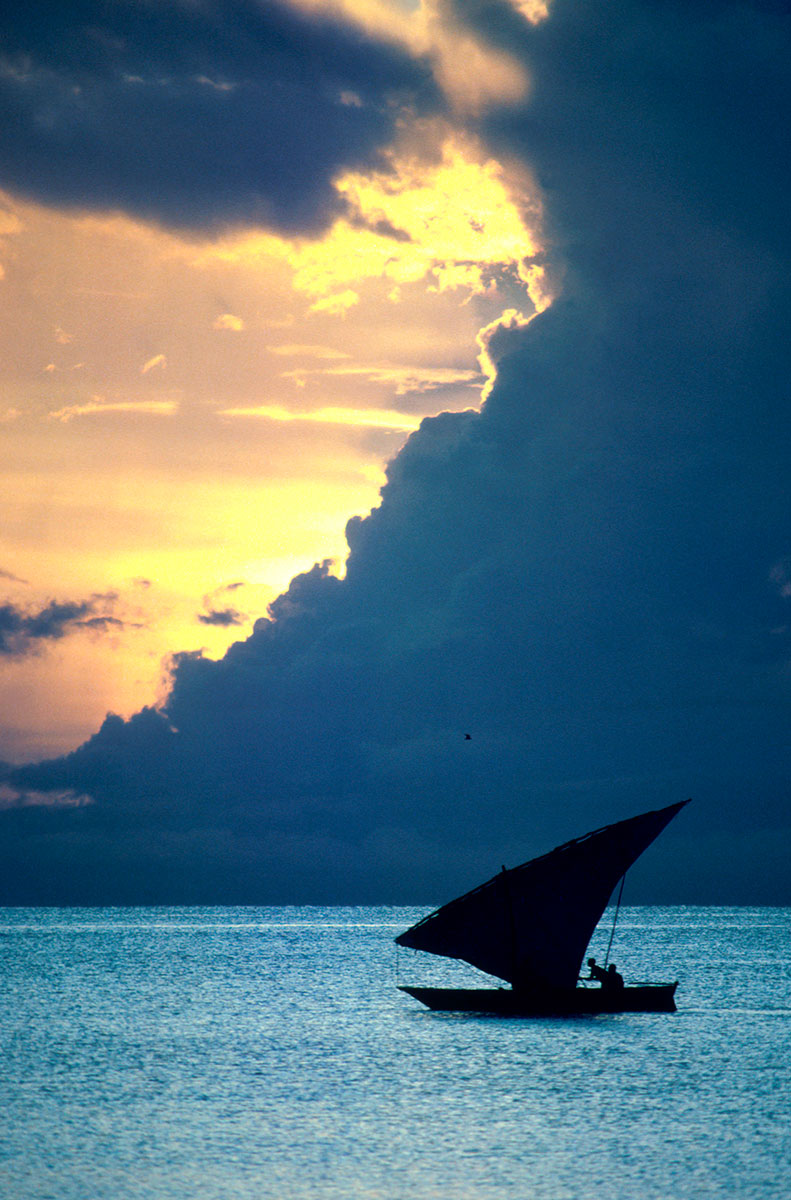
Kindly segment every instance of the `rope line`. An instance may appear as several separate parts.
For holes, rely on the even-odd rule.
[[[626,872],[621,878],[620,888],[618,895],[612,928],[605,958],[604,968],[607,968],[610,952],[612,945],[622,897],[625,882]]]

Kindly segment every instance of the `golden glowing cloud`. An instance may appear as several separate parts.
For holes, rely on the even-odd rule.
[[[316,424],[342,425],[360,428],[375,428],[400,432],[411,432],[418,428],[422,417],[390,410],[376,409],[357,410],[338,406],[324,408],[312,411],[294,412],[282,407],[270,405],[260,405],[255,407],[226,409],[221,411],[219,415],[228,417],[261,418],[278,422],[308,422]]]
[[[293,289],[311,299],[311,312],[343,315],[359,302],[361,286],[367,282],[385,283],[390,302],[398,302],[403,285],[424,282],[435,292],[458,291],[467,298],[493,291],[507,275],[520,282],[536,307],[540,306],[539,228],[541,207],[528,177],[484,155],[475,141],[434,122],[412,127],[401,148],[388,153],[389,169],[371,173],[347,172],[336,181],[336,189],[346,202],[350,217],[338,219],[322,238],[289,240],[258,232],[231,237],[194,250],[194,264],[255,262],[278,259],[291,266]]]
[[[482,401],[487,399],[495,382],[497,370],[495,361],[490,352],[490,344],[498,330],[523,328],[532,320],[535,315],[526,316],[521,312],[515,309],[508,309],[479,331],[476,339],[479,349],[478,359],[482,371],[486,378],[486,383],[482,392]]]
[[[173,415],[178,407],[175,401],[144,400],[140,401],[107,401],[98,396],[83,404],[70,405],[49,414],[50,418],[66,423],[77,417],[97,414],[128,413],[144,415],[167,416]]]
[[[536,253],[535,231],[527,229],[517,201],[529,202],[527,196],[515,197],[505,178],[504,168],[492,159],[483,157],[479,146],[472,140],[450,132],[442,141],[439,160],[426,165],[417,154],[405,155],[391,154],[391,173],[366,176],[351,174],[339,179],[338,190],[348,199],[353,209],[369,222],[382,220],[408,235],[410,245],[423,245],[432,257],[443,262],[470,260],[479,263],[517,262]]]
[[[514,103],[524,97],[529,82],[522,64],[502,50],[496,50],[478,34],[466,29],[456,18],[451,8],[440,0],[315,0],[290,0],[294,7],[315,13],[331,15],[357,25],[377,39],[394,43],[415,57],[431,62],[436,79],[457,111],[461,113],[478,112],[490,105]],[[512,0],[513,6],[535,24],[547,14],[545,0]]]
[[[213,323],[214,330],[225,330],[235,332],[240,332],[245,330],[246,326],[243,319],[230,313],[225,313],[218,316]]]
[[[459,114],[476,114],[493,105],[512,105],[523,99],[529,88],[529,81],[523,65],[514,58],[501,51],[496,51],[474,34],[449,24],[444,14],[441,19],[431,22],[431,57],[434,63],[434,72],[438,82]]]
[[[404,395],[408,393],[422,393],[455,384],[480,384],[481,374],[475,370],[443,367],[425,368],[400,365],[370,366],[344,366],[320,368],[300,368],[281,373],[283,378],[302,380],[309,376],[361,377],[367,380],[393,389],[396,395]]]
[[[312,13],[324,14],[356,24],[375,38],[396,43],[409,48],[415,55],[427,51],[426,27],[421,0],[289,0],[293,7]]]
[[[524,16],[530,24],[536,25],[547,19],[549,15],[549,0],[510,0],[514,8]]]
[[[296,357],[306,357],[331,360],[346,359],[352,357],[349,353],[330,346],[299,344],[268,345],[267,349],[270,353],[281,356]]]
[[[310,312],[343,315],[351,308],[359,303],[359,294],[351,289],[344,289],[343,291],[324,296],[313,303],[310,307]]]
[[[146,374],[157,367],[164,368],[167,364],[166,356],[160,353],[147,360],[140,369],[141,374]]]
[[[376,504],[384,464],[427,414],[478,404],[480,384],[495,375],[490,343],[500,324],[525,322],[552,297],[544,272],[537,191],[526,174],[485,154],[477,142],[444,122],[414,122],[405,113],[397,144],[384,152],[380,171],[343,171],[335,183],[346,210],[321,237],[289,239],[266,230],[236,230],[218,238],[180,235],[121,216],[62,213],[14,200],[0,215],[0,235],[15,235],[2,288],[15,322],[0,326],[0,358],[6,466],[0,478],[0,566],[32,581],[31,598],[76,598],[113,587],[137,614],[115,638],[114,647],[78,634],[26,664],[2,664],[6,693],[20,720],[13,747],[0,742],[0,758],[67,750],[96,728],[107,708],[128,713],[153,700],[164,651],[198,649],[217,655],[245,631],[199,624],[200,598],[234,578],[258,589],[242,607],[253,615],[317,558],[344,559],[346,520]],[[413,21],[389,7],[348,0],[342,9],[394,27]],[[451,53],[429,40],[428,6],[420,21],[427,54]],[[145,593],[130,582],[142,577],[155,582]]]
[[[323,240],[302,245],[290,251],[289,260],[295,269],[294,286],[310,295],[325,295],[369,277],[401,284],[428,279],[437,290],[455,288],[482,293],[497,270],[521,266],[538,252],[534,231],[529,230],[497,162],[477,157],[475,147],[451,134],[443,143],[438,163],[416,155],[392,156],[392,171],[369,174],[348,173],[335,184],[351,210],[352,221],[338,220]]]

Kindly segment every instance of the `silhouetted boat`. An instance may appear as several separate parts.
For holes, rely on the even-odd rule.
[[[434,1010],[523,1015],[674,1011],[677,982],[620,986],[577,986],[586,948],[619,880],[688,801],[684,801],[600,828],[510,870],[504,869],[488,882],[437,909],[394,939],[398,945],[462,960],[510,984],[510,988],[448,988],[401,986],[402,990]]]

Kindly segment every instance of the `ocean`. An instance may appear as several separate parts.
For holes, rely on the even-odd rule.
[[[574,1200],[598,1194],[610,1200],[766,1200],[791,1196],[791,910],[758,908],[621,908],[612,955],[626,979],[680,979],[676,1015],[628,1014],[581,1018],[519,1019],[431,1013],[396,988],[396,982],[469,984],[472,974],[459,964],[394,948],[393,937],[428,910],[422,908],[284,908],[0,909],[0,1196],[8,1200]],[[607,913],[590,948],[603,959],[613,918]]]

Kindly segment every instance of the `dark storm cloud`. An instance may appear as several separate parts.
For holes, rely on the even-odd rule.
[[[36,612],[7,602],[0,606],[0,656],[11,657],[20,657],[39,649],[48,642],[57,641],[79,629],[86,629],[98,632],[107,632],[123,628],[126,623],[102,610],[117,599],[116,593],[96,594],[90,600],[74,602],[62,602],[52,601]]]
[[[178,655],[164,708],[107,720],[95,737],[66,758],[13,771],[8,787],[92,796],[97,803],[72,811],[3,813],[4,895],[19,902],[130,900],[440,900],[495,869],[611,819],[693,795],[695,802],[630,875],[627,900],[789,903],[789,631],[791,528],[787,495],[791,434],[786,159],[776,151],[788,99],[790,19],[765,6],[555,2],[551,19],[531,32],[502,5],[479,5],[529,63],[535,89],[524,111],[491,119],[483,131],[498,152],[520,153],[543,182],[556,256],[567,266],[565,297],[524,329],[501,327],[488,340],[499,376],[484,410],[428,419],[391,464],[379,508],[348,526],[350,554],[343,581],[322,564],[297,577],[246,639],[217,661]]]
[[[236,593],[245,586],[244,581],[236,581],[229,584],[221,586],[211,593],[203,597],[203,604],[204,612],[197,614],[197,620],[202,624],[209,626],[227,627],[243,625],[248,617],[229,604],[223,604],[222,600],[227,597],[227,593]]]
[[[95,616],[84,619],[78,622],[79,627],[101,632],[108,632],[121,629],[127,627],[127,623],[118,618],[110,616]],[[135,627],[141,627],[138,623]]]
[[[698,0],[649,5],[640,0],[606,0],[595,6],[570,0],[553,1],[552,18],[531,34],[507,3],[481,5],[459,0],[456,7],[485,17],[488,38],[519,47],[529,63],[534,90],[529,107],[494,116],[485,133],[494,143],[524,150],[526,143],[548,199],[547,212],[561,248],[599,297],[616,287],[622,301],[636,284],[649,284],[657,301],[674,302],[680,288],[687,303],[698,289],[699,316],[717,323],[739,307],[741,278],[754,284],[782,264],[762,261],[761,251],[788,254],[789,229],[777,227],[777,206],[791,181],[791,164],[785,150],[785,125],[780,116],[791,102],[791,76],[788,68],[789,8],[781,3]],[[607,32],[617,27],[620,35],[610,40]],[[735,272],[726,288],[728,270]]]
[[[0,43],[0,185],[49,204],[118,209],[176,226],[215,227],[238,222],[266,222],[290,230],[318,227],[330,217],[337,202],[330,181],[340,168],[368,163],[391,135],[401,100],[436,105],[436,95],[427,68],[332,17],[303,15],[278,0],[209,0],[199,5],[172,0],[154,4],[84,0],[74,3],[34,3],[12,7],[4,17]]]
[[[222,609],[211,609],[205,613],[198,614],[197,618],[199,622],[206,625],[221,626],[241,625],[246,618],[235,609],[229,607]]]

